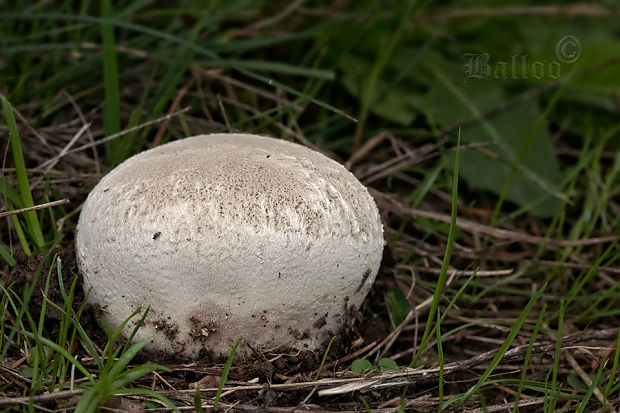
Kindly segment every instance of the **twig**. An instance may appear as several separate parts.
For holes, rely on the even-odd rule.
[[[168,111],[168,114],[171,114],[176,111],[180,104],[182,99],[187,93],[192,86],[195,80],[195,76],[184,86],[180,90],[175,97]],[[153,148],[160,145],[162,138],[170,123],[171,119],[172,118],[168,118],[161,123],[155,136],[150,145],[151,148]]]
[[[187,107],[178,111],[171,113],[150,121],[148,121],[122,131],[90,143],[82,145],[66,152],[65,155],[76,153],[118,138],[143,128],[166,120],[179,115],[188,111],[191,108]]]
[[[581,367],[578,363],[573,356],[570,351],[566,351],[565,354],[571,366],[577,373],[581,379],[588,387],[592,387],[592,381],[588,375]],[[610,413],[618,413],[609,402],[608,402],[603,394],[597,386],[594,390],[594,394],[599,401],[604,407],[603,411]]]
[[[74,109],[83,125],[89,123],[86,119],[86,117],[72,95],[64,89],[61,92],[67,99],[70,103]],[[92,152],[93,156],[95,171],[97,174],[101,174],[101,169],[99,161],[99,156],[97,150],[93,148]],[[93,143],[95,140],[90,128],[86,130],[87,132],[88,141]]]
[[[2,212],[0,212],[0,218],[16,214],[24,213],[36,210],[44,209],[66,204],[70,202],[69,199],[65,198],[63,199],[29,207],[13,210]]]
[[[385,388],[435,380],[439,377],[439,367],[423,369],[404,368],[398,371],[370,377],[323,379],[316,381],[297,383],[272,384],[269,388],[274,391],[293,391],[311,388],[317,386],[325,388],[319,391],[319,396],[334,395],[360,390]],[[481,365],[485,365],[495,357],[497,349],[476,355],[469,359],[449,363],[444,366],[444,377],[450,375],[463,372]],[[593,340],[612,340],[616,338],[618,333],[618,328],[612,328],[589,333],[580,332],[562,337],[562,348],[565,349],[578,343]],[[523,359],[528,351],[529,343],[509,349],[503,356],[503,362],[511,362]],[[546,340],[534,343],[531,350],[531,355],[542,354],[552,354],[555,350],[555,340]],[[264,390],[264,384],[246,385],[225,386],[223,391],[238,390]],[[171,397],[181,394],[193,394],[196,389],[189,389],[176,392],[168,391],[161,391],[163,395]],[[216,392],[217,388],[200,389],[201,392]]]
[[[504,412],[508,411],[506,404],[500,404],[492,406],[487,406],[470,410],[464,411],[467,413],[475,413],[498,412]],[[544,403],[548,399],[545,397],[538,397],[525,399],[519,401],[518,407],[523,407],[539,405]]]
[[[438,147],[443,141],[439,143],[432,143],[421,146],[414,150],[409,150],[390,159],[378,165],[372,167],[363,173],[356,174],[356,176],[366,184],[368,184],[387,176],[395,172],[438,156]]]
[[[474,273],[479,277],[485,277],[506,276],[512,274],[514,271],[514,269],[504,269],[502,270],[480,270],[476,271],[468,270],[452,270],[456,275],[461,276],[465,276],[467,277],[473,275]],[[418,266],[414,267],[406,266],[401,264],[397,264],[396,267],[399,269],[405,269],[413,271],[428,273],[433,274],[439,274],[442,270],[439,268],[422,267]]]
[[[227,129],[229,133],[233,133],[234,132],[229,122],[220,94],[217,94],[217,98],[218,104],[225,122]]]
[[[429,295],[429,297],[409,311],[404,320],[373,350],[370,354],[377,352],[384,346],[384,352],[389,350],[404,329],[420,312],[431,304],[433,297]],[[446,283],[446,288],[450,286],[457,275],[456,270],[451,270],[450,276]]]
[[[228,84],[239,87],[250,92],[254,93],[259,96],[276,102],[280,99],[276,94],[240,81],[237,79],[231,78],[219,72],[221,71],[212,69],[210,70],[205,70],[203,73],[209,77],[211,77],[220,81],[224,84]],[[302,112],[304,108],[297,104],[293,102],[287,101],[287,105],[298,112]]]
[[[82,389],[76,389],[74,390],[70,390],[60,391],[52,393],[47,393],[39,395],[24,397],[18,397],[14,398],[8,397],[4,397],[0,398],[0,406],[7,406],[32,402],[34,403],[41,402],[45,402],[69,398],[81,394],[85,391]]]
[[[457,218],[456,224],[460,229],[474,233],[482,233],[496,238],[528,243],[543,245],[548,248],[553,247],[573,247],[594,245],[616,241],[619,237],[614,235],[594,238],[574,240],[559,240],[540,236],[536,236],[516,231],[492,227],[462,218]],[[424,210],[410,208],[406,207],[392,197],[379,191],[369,188],[369,190],[375,199],[383,201],[386,208],[398,215],[405,215],[413,217],[422,217],[446,223],[450,223],[450,215]]]
[[[261,20],[246,28],[236,31],[233,35],[239,36],[250,35],[263,28],[267,27],[280,21],[286,17],[302,5],[305,0],[296,0],[291,3],[283,9],[278,13],[263,20]]]
[[[376,345],[376,341],[373,342],[366,346],[354,352],[339,359],[326,364],[323,366],[323,370],[325,370],[353,359],[368,351]],[[310,376],[315,376],[318,371],[319,370],[315,370]]]
[[[354,164],[368,155],[384,140],[389,137],[386,132],[380,132],[379,134],[370,139],[366,141],[358,148],[354,151],[344,165],[347,169],[351,170],[351,169]]]
[[[437,379],[440,371],[439,367],[427,369],[417,369],[405,368],[393,373],[384,374],[364,380],[352,381],[337,387],[318,391],[319,396],[337,395],[354,391],[371,389],[371,390],[389,387],[405,385]],[[443,377],[465,371],[477,366],[488,364],[496,355],[496,349],[477,355],[467,360],[453,362],[445,365],[443,371]],[[612,339],[617,336],[618,328],[613,328],[596,332],[588,335],[578,333],[562,337],[562,348],[576,343],[596,339]],[[505,353],[503,358],[504,362],[520,360],[525,356],[528,350],[529,344],[513,347]],[[532,347],[531,354],[542,354],[553,353],[556,345],[554,341],[536,342]]]
[[[586,270],[592,266],[585,264],[583,264],[564,262],[545,260],[535,260],[530,262],[538,265],[553,266],[567,268]],[[611,267],[605,266],[599,266],[598,270],[602,272],[608,272],[614,274],[620,274],[620,268]]]
[[[59,154],[38,166],[39,169],[44,168],[43,174],[46,174],[50,172],[54,166],[58,163],[61,158],[65,156],[70,149],[81,136],[88,131],[92,123],[93,122],[89,122],[84,124],[68,143],[63,148]],[[39,178],[43,180],[43,177]]]
[[[523,15],[538,16],[580,16],[603,17],[615,16],[620,14],[620,8],[608,8],[592,3],[575,3],[561,6],[547,5],[525,6],[492,7],[472,8],[458,8],[445,12],[432,15],[424,15],[417,17],[425,21],[432,20],[441,20],[475,17],[525,16]]]
[[[27,120],[15,107],[11,105],[14,112],[16,116],[26,127],[46,148],[51,149],[50,145],[44,137],[38,133],[38,132]],[[0,97],[7,97],[1,93],[0,93]]]

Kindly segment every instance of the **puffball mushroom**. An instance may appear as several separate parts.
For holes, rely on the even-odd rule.
[[[129,158],[106,175],[89,194],[80,215],[76,243],[78,263],[90,301],[101,309],[111,327],[115,328],[137,309],[150,307],[150,313],[134,338],[147,341],[147,350],[179,359],[197,359],[205,350],[217,357],[227,355],[235,341],[240,336],[255,349],[265,351],[277,348],[317,349],[343,326],[348,311],[360,306],[375,278],[381,261],[384,242],[382,225],[375,202],[364,186],[340,164],[311,149],[279,139],[246,134],[211,134],[191,137],[156,147]],[[242,345],[238,352],[248,355],[252,350]]]

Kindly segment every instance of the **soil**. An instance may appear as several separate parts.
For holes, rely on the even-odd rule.
[[[202,320],[195,316],[189,318],[192,325],[192,331],[191,335],[194,340],[205,341],[210,335],[215,333],[218,331],[219,327],[217,323],[210,321],[206,321]]]
[[[153,323],[156,329],[163,331],[165,336],[171,341],[175,339],[178,333],[178,326],[175,322],[171,322],[167,319],[161,318],[160,319],[153,321]]]
[[[41,268],[38,266],[46,259],[42,254],[35,257],[28,257],[20,251],[16,255],[17,264],[8,273],[8,277],[2,282],[5,287],[12,285],[12,289],[22,298],[27,287],[36,279],[36,284],[29,302],[29,311],[33,320],[39,319],[44,298],[43,293],[45,287],[47,276],[50,272],[49,264]],[[56,248],[56,253],[61,263],[62,282],[64,287],[64,294],[69,295],[72,282],[77,278],[76,286],[74,291],[73,310],[78,313],[80,305],[85,301],[85,294],[79,278],[75,252],[74,241],[70,240]],[[102,348],[107,340],[105,333],[100,328],[97,320],[101,317],[102,311],[98,306],[87,305],[80,318],[80,323],[90,338]],[[46,305],[44,324],[45,330],[45,336],[53,340],[57,338],[59,322],[61,318],[61,312],[52,305]],[[53,263],[48,290],[46,296],[48,300],[56,304],[62,308],[64,301],[63,295],[58,280],[56,268],[56,263]]]

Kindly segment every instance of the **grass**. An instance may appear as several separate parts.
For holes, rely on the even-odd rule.
[[[446,248],[439,275],[435,288],[424,332],[417,352],[409,367],[414,367],[419,358],[426,349],[435,317],[439,307],[439,302],[443,294],[447,279],[448,269],[453,250],[457,232],[456,222],[458,197],[458,180],[460,145],[460,133],[459,133],[456,150],[456,155],[454,165],[454,173],[452,189],[451,215],[450,222],[450,226]],[[437,333],[440,334],[439,329],[437,325]]]
[[[8,100],[4,97],[0,97],[9,133],[13,160],[15,167],[18,184],[20,207],[33,207],[34,203],[30,188],[22,147],[12,107]],[[40,250],[45,244],[39,220],[35,211],[31,211],[24,214],[25,223],[25,227],[34,245],[35,250]],[[13,222],[23,250],[28,256],[32,255],[31,249],[24,233],[24,226],[14,217]],[[7,199],[7,208],[12,209],[11,204]],[[13,197],[13,202],[17,201],[16,197]]]
[[[223,389],[225,384],[231,367],[233,362],[236,351],[238,347],[242,340],[240,336],[235,342],[227,358],[219,383],[213,402],[213,406],[215,409],[218,405],[223,392]]]
[[[159,411],[230,409],[362,411],[620,411],[620,126],[616,101],[620,91],[618,53],[613,2],[590,3],[578,9],[519,1],[482,8],[471,2],[455,5],[426,2],[267,2],[182,0],[172,8],[150,0],[51,5],[14,2],[0,11],[0,101],[0,138],[4,155],[0,180],[1,212],[42,205],[42,209],[2,216],[0,238],[0,306],[0,408],[14,411],[55,410],[95,411],[121,400]],[[201,359],[197,364],[170,363],[150,355],[132,338],[148,312],[135,313],[122,325],[109,329],[86,302],[72,249],[79,209],[89,190],[108,169],[141,150],[190,135],[230,130],[271,135],[317,148],[346,165],[369,188],[382,213],[387,244],[380,273],[349,341],[334,336],[308,359],[299,354],[263,354],[255,360],[234,360],[239,340],[224,364]],[[560,62],[558,77],[536,76],[534,63],[541,62],[545,70],[558,60],[556,45],[570,34],[580,40],[579,58],[573,63]],[[465,54],[488,53],[489,74],[480,78],[467,77],[473,69]],[[511,58],[526,55],[528,63],[513,68]],[[72,203],[43,205],[68,197]]]

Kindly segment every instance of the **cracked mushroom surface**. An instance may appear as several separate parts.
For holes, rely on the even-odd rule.
[[[376,204],[364,186],[340,164],[311,149],[279,139],[245,134],[213,134],[197,136],[169,143],[133,156],[108,173],[89,194],[80,215],[76,240],[78,262],[90,302],[99,306],[112,328],[118,327],[135,309],[150,307],[150,312],[135,338],[148,341],[146,349],[181,360],[196,359],[205,350],[217,356],[226,356],[239,335],[255,349],[266,351],[279,348],[317,349],[343,326],[347,312],[360,306],[375,279],[382,258],[383,230]],[[252,351],[246,346],[240,346],[239,353],[249,355]]]

